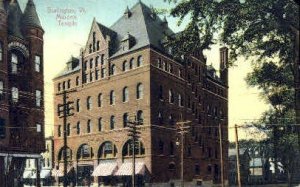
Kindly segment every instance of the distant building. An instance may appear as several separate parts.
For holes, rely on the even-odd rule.
[[[39,20],[33,0],[29,0],[23,13],[17,0],[0,0],[0,183],[9,186],[17,185],[21,180],[26,158],[40,159],[40,153],[45,150],[44,137],[44,105],[43,58],[43,36],[44,32]]]
[[[248,149],[242,148],[238,151],[240,151],[239,157],[240,163],[241,181],[242,184],[248,184],[250,172],[249,169],[250,156],[249,155]],[[236,185],[237,183],[237,157],[236,159],[237,153],[235,149],[229,149],[228,157],[229,159],[229,175],[228,177],[230,186],[231,185]]]
[[[129,186],[131,182],[133,148],[128,133],[128,121],[136,119],[143,122],[138,128],[141,132],[139,140],[135,148],[136,156],[136,170],[138,186],[151,183],[157,186],[178,186],[180,182],[180,175],[181,145],[177,146],[178,136],[176,129],[176,122],[191,120],[190,128],[184,144],[184,180],[187,185],[194,186],[216,183],[220,183],[220,150],[218,126],[222,126],[224,161],[228,160],[227,154],[228,144],[228,48],[220,48],[220,76],[217,76],[216,70],[211,67],[207,67],[206,60],[200,51],[180,59],[176,58],[171,48],[164,45],[165,37],[175,34],[169,29],[167,19],[160,19],[153,10],[139,1],[132,9],[127,8],[119,20],[110,27],[106,27],[94,20],[88,37],[87,44],[78,58],[72,57],[67,64],[67,68],[54,79],[55,91],[54,102],[55,114],[54,139],[55,169],[53,173],[57,181],[62,181],[63,173],[63,154],[67,153],[68,177],[70,183],[81,185],[93,184],[98,185],[116,185]],[[68,118],[67,123],[64,129],[61,109],[59,105],[63,103],[62,96],[56,94],[76,88],[76,92],[68,93],[68,101],[73,101],[74,115]],[[67,139],[67,151],[63,149],[63,138],[65,132]],[[224,172],[225,180],[227,183],[227,162],[224,162]]]

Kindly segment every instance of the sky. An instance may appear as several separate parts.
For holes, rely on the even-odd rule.
[[[91,26],[92,22],[94,18],[102,24],[109,27],[122,16],[127,6],[131,7],[139,1],[137,0],[55,0],[34,0],[36,7],[42,26],[45,31],[44,40],[44,59],[45,91],[45,130],[45,135],[49,136],[53,134],[54,113],[53,110],[53,84],[52,80],[65,66],[65,64],[71,56],[78,56],[80,49],[85,46]],[[261,101],[257,89],[248,87],[244,79],[251,70],[250,62],[240,58],[229,71],[229,137],[230,141],[234,141],[234,136],[232,127],[236,124],[240,125],[246,122],[251,122],[252,119],[257,119],[263,111],[267,110],[268,106]],[[215,45],[210,51],[203,52],[207,57],[207,64],[213,64],[217,69],[219,65],[219,46]],[[168,9],[173,6],[161,0],[142,0],[142,2],[150,6],[160,9]],[[181,31],[185,25],[178,26],[175,18],[167,16],[170,28],[175,32]],[[239,138],[249,138],[249,133],[241,128]],[[19,0],[20,5],[22,10],[24,10],[27,0]]]

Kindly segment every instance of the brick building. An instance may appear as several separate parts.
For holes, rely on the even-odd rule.
[[[35,6],[32,0],[28,0],[25,10],[21,11],[18,1],[0,0],[0,183],[9,186],[13,186],[13,182],[21,178],[25,164],[25,158],[39,158],[41,153],[44,149],[44,124],[43,85],[43,36],[44,32],[41,26],[36,10]]]
[[[176,130],[176,122],[191,120],[189,132],[186,136],[184,146],[184,179],[187,185],[194,186],[202,184],[220,183],[220,157],[218,125],[222,125],[224,161],[228,158],[228,73],[227,66],[228,52],[227,48],[220,48],[220,77],[212,67],[206,65],[206,60],[201,51],[181,59],[175,59],[171,48],[164,47],[165,36],[175,34],[169,29],[167,20],[159,18],[152,9],[140,2],[131,8],[127,8],[119,20],[111,26],[107,27],[99,23],[94,18],[86,45],[78,58],[71,57],[66,67],[54,80],[54,88],[56,94],[69,90],[77,90],[68,94],[68,101],[74,101],[74,115],[68,118],[66,127],[67,143],[68,177],[72,183],[82,184],[93,183],[106,185],[120,183],[126,186],[130,183],[132,149],[128,135],[128,120],[133,120],[135,116],[144,123],[139,126],[141,133],[141,137],[135,149],[137,153],[136,166],[137,179],[138,183],[154,183],[158,186],[172,186],[179,184],[181,171],[180,164],[180,145],[176,145],[178,134]],[[55,109],[54,146],[55,169],[53,173],[57,180],[61,181],[63,166],[63,139],[64,129],[61,110],[58,105],[63,103],[61,95],[54,95],[54,101]],[[225,161],[225,179],[227,182],[227,165]]]

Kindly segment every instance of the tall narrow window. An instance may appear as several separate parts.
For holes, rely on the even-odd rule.
[[[101,116],[98,120],[98,131],[102,131],[103,129],[102,120]]]
[[[42,92],[40,90],[36,90],[36,106],[39,107],[41,106],[42,96]]]
[[[58,137],[61,137],[61,125],[59,125],[58,128]]]
[[[114,129],[115,127],[115,116],[111,116],[110,121],[110,129]]]
[[[64,91],[66,88],[66,82],[64,81],[62,86]]]
[[[92,99],[90,95],[88,98],[87,96],[87,109],[90,110],[91,110],[92,106]]]
[[[178,104],[179,106],[183,106],[183,99],[181,95],[182,94],[178,94]]]
[[[143,111],[139,110],[137,113],[137,121],[141,124],[143,124],[144,119],[143,115]]]
[[[129,117],[128,113],[124,113],[123,118],[123,127],[127,127],[129,119]]]
[[[66,131],[68,137],[69,135],[70,137],[70,129],[71,131],[70,123],[67,124],[67,130],[66,128],[67,133]]]
[[[111,70],[110,75],[115,75],[116,73],[116,67],[113,63],[111,66]]]
[[[172,142],[170,142],[170,149],[169,153],[170,155],[174,155],[174,143]]]
[[[134,62],[134,58],[131,58],[129,64],[129,68],[132,69],[133,69]]]
[[[91,131],[92,126],[91,121],[92,120],[88,120],[87,125],[87,133],[90,133]]]
[[[101,70],[101,78],[105,78],[106,70],[107,69],[103,68]]]
[[[16,54],[12,53],[11,60],[11,72],[14,74],[16,74],[18,70],[18,58]]]
[[[98,55],[95,60],[95,67],[97,67],[98,66],[100,61],[100,57]]]
[[[172,89],[170,89],[169,92],[169,101],[170,103],[174,103],[174,94]]]
[[[128,87],[124,87],[123,92],[123,102],[128,102],[129,98],[129,92]]]
[[[76,131],[77,135],[79,135],[81,131],[80,126],[80,122],[78,120],[76,127]]]
[[[125,60],[123,63],[123,68],[122,66],[123,70],[124,71],[128,71],[129,69],[129,65],[127,61]]]
[[[102,103],[103,97],[101,92],[98,96],[98,107],[102,107]]]
[[[79,86],[80,82],[80,79],[78,75],[76,78],[76,86]]]
[[[67,88],[69,89],[71,86],[71,80],[68,80],[67,83]]]
[[[0,62],[2,62],[3,58],[3,47],[1,41],[0,43]]]
[[[162,62],[160,58],[158,58],[157,61],[157,66],[158,68],[162,68]]]
[[[143,97],[143,87],[142,83],[140,83],[138,84],[136,90],[137,88],[136,98],[138,99],[142,99]]]
[[[80,112],[80,99],[77,99],[76,102],[76,111],[79,112]]]
[[[35,70],[36,72],[40,72],[41,70],[41,57],[39,56],[35,56]]]
[[[5,119],[1,118],[0,119],[0,139],[4,139],[6,135],[6,134]]]
[[[139,56],[137,60],[137,67],[139,67],[143,65],[143,57],[141,56]]]
[[[4,93],[4,85],[3,81],[0,81],[0,101],[1,99],[1,95],[5,94]]]
[[[110,105],[115,105],[115,92],[112,90],[110,93]]]
[[[19,98],[19,92],[18,88],[14,87],[12,87],[12,101],[14,102],[18,102]]]
[[[159,154],[162,155],[164,154],[164,142],[160,140],[159,143]]]
[[[163,86],[161,84],[159,87],[159,99],[161,99],[162,101],[163,97]]]
[[[91,70],[93,67],[93,59],[90,59],[90,66],[89,64]]]
[[[104,65],[104,54],[102,54],[101,57],[101,65]]]

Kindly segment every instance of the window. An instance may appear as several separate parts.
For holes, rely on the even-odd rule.
[[[70,132],[71,128],[69,122],[67,125],[67,129],[66,130],[67,136],[70,136]]]
[[[77,159],[86,159],[91,157],[92,148],[90,148],[90,146],[86,144],[82,144],[84,145],[81,145],[77,153]]]
[[[90,75],[90,82],[94,81],[93,80],[93,72],[91,72]]]
[[[58,91],[61,91],[61,83],[58,83],[57,87]]]
[[[133,152],[132,140],[128,140],[123,147],[122,151],[122,155],[123,157],[127,156],[131,156]],[[134,146],[136,155],[144,155],[145,153],[145,149],[143,143],[137,140],[136,142],[136,146]]]
[[[0,98],[2,94],[3,96],[4,92],[4,85],[3,81],[0,81]],[[1,97],[0,99],[1,101]]]
[[[88,120],[87,125],[87,133],[90,133],[91,131],[92,125],[91,120]]]
[[[195,166],[195,175],[200,175],[200,167],[197,163]]]
[[[129,98],[129,92],[128,87],[124,87],[123,90],[123,102],[128,102]]]
[[[137,60],[137,67],[139,67],[143,65],[143,57],[141,56],[139,56]]]
[[[110,129],[114,129],[115,127],[115,116],[111,116],[110,119]]]
[[[61,125],[59,125],[58,128],[58,137],[61,137]]]
[[[100,43],[101,42],[97,41],[97,51],[101,50],[100,49]]]
[[[162,101],[163,97],[163,89],[162,85],[160,85],[159,90],[159,99],[161,99]]]
[[[16,74],[18,70],[18,58],[16,54],[12,53],[11,60],[11,72],[14,74]]]
[[[175,170],[175,168],[176,168],[174,163],[172,162],[173,163],[169,163],[168,169],[171,170]],[[171,187],[175,187],[174,183],[171,183]]]
[[[36,106],[39,107],[41,106],[42,96],[42,92],[40,90],[36,90]]]
[[[129,119],[129,117],[128,113],[124,113],[123,118],[123,126],[124,128],[127,127]]]
[[[87,70],[87,63],[89,62],[85,61],[83,64],[83,69],[86,70]]]
[[[175,123],[175,121],[172,113],[171,115],[170,113],[169,118],[169,123],[170,125],[174,125]]]
[[[181,95],[182,94],[178,94],[178,105],[182,107],[183,105],[183,99]]]
[[[101,65],[104,65],[104,54],[102,54],[101,57]]]
[[[115,92],[112,90],[110,93],[110,105],[115,105]]]
[[[102,127],[103,129],[102,122],[102,118],[100,118],[102,117],[98,118],[98,131],[102,131],[103,130]]]
[[[67,89],[66,88],[66,82],[64,80],[63,84],[62,88],[63,86],[63,90]]]
[[[134,64],[134,58],[131,58],[129,64],[129,68],[132,69]]]
[[[0,63],[3,59],[3,49],[2,42],[0,42]]]
[[[99,154],[98,154],[100,158],[112,158],[116,157],[117,151],[115,144],[114,146],[112,142],[108,141],[106,142],[104,142],[101,146],[99,150]]]
[[[80,79],[77,75],[76,80],[76,86],[79,86],[80,82]]]
[[[95,73],[95,79],[98,80],[99,80],[99,70],[96,70]]]
[[[98,96],[98,107],[102,107],[102,103],[103,97],[101,92]]]
[[[160,140],[159,143],[159,147],[158,145],[159,150],[159,154],[162,155],[164,154],[164,142]]]
[[[182,69],[179,69],[178,72],[178,76],[181,78],[183,78],[183,74]]]
[[[110,75],[115,75],[116,73],[116,67],[113,63],[111,66],[111,71]]]
[[[101,57],[97,56],[95,60],[95,66],[96,68],[99,64],[99,58]]]
[[[142,99],[143,97],[143,87],[142,83],[139,83],[137,86],[136,98],[138,99]]]
[[[101,70],[101,78],[105,78],[106,70],[107,69],[103,68]]]
[[[71,86],[71,80],[68,80],[67,85],[68,90]]]
[[[14,102],[18,102],[19,98],[19,93],[18,88],[14,87],[12,87],[12,101]]]
[[[90,110],[91,110],[92,106],[92,99],[90,95],[88,98],[87,96],[87,109]]]
[[[137,120],[139,124],[143,124],[144,117],[143,116],[143,111],[139,110],[137,113]]]
[[[174,143],[172,142],[170,142],[170,148],[169,153],[170,155],[174,155]]]
[[[129,69],[129,65],[127,61],[125,60],[123,63],[123,68],[122,66],[123,70],[124,71],[128,71]]]
[[[91,70],[93,67],[93,59],[90,59],[90,61],[89,66]]]
[[[174,94],[172,89],[170,89],[169,92],[169,101],[170,103],[174,103]]]
[[[158,121],[161,126],[163,123],[163,115],[160,111],[158,114]]]
[[[0,139],[4,139],[6,135],[6,134],[5,119],[1,118],[0,119]]]
[[[35,70],[36,72],[40,72],[41,70],[41,60],[40,56],[35,56]]]
[[[92,44],[90,44],[89,47],[89,53],[92,53]]]
[[[76,102],[76,111],[79,112],[80,110],[80,99],[77,99]]]
[[[188,145],[187,152],[187,156],[190,157],[192,156],[192,149],[190,145]]]
[[[173,65],[171,64],[169,64],[169,72],[172,73],[173,73]]]
[[[158,68],[162,68],[162,62],[160,58],[158,58],[157,61],[157,66]]]
[[[76,127],[76,134],[79,135],[81,131],[80,126],[80,122],[78,120]]]

